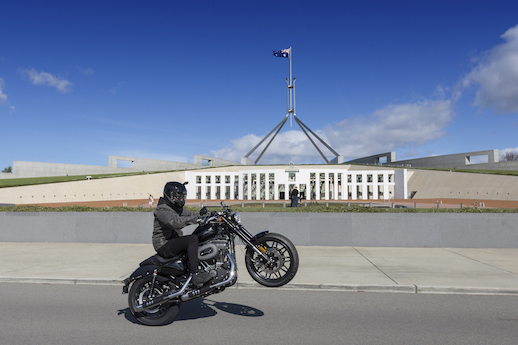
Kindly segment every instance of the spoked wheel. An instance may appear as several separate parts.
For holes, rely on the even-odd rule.
[[[146,325],[155,326],[167,324],[173,321],[179,311],[180,306],[180,302],[168,302],[154,308],[139,312],[135,312],[135,306],[139,305],[151,298],[162,294],[171,290],[168,280],[165,277],[157,276],[155,282],[154,286],[152,286],[153,277],[149,276],[138,280],[132,284],[129,294],[128,299],[130,311],[139,322]]]
[[[286,284],[293,279],[298,269],[299,261],[297,250],[290,240],[280,234],[270,233],[258,238],[255,242],[255,247],[264,253],[269,259],[266,259],[251,248],[247,246],[245,261],[248,272],[254,280],[263,285],[269,287],[278,287]]]

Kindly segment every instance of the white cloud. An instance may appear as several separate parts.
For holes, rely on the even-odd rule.
[[[391,151],[410,145],[420,145],[443,136],[446,128],[453,116],[452,109],[452,102],[448,100],[441,100],[433,101],[427,100],[417,103],[390,105],[376,111],[368,117],[359,117],[346,119],[333,126],[328,126],[321,130],[313,129],[315,133],[346,159],[352,159],[373,154]],[[323,159],[306,136],[302,131],[292,130],[278,134],[260,160],[260,163],[287,163],[291,161],[298,163],[323,162]],[[213,156],[238,162],[263,138],[252,134],[232,141],[232,145],[217,151],[210,152]],[[312,136],[313,140],[328,159],[332,159],[334,155],[317,140]],[[267,143],[268,139],[248,158],[255,160]]]
[[[474,105],[484,108],[496,108],[496,112],[501,114],[518,112],[518,25],[509,29],[501,36],[506,42],[489,51],[485,57],[466,77],[462,82],[463,88],[475,84],[479,86],[474,103]]]
[[[453,116],[451,100],[440,100],[434,101],[426,100],[416,103],[390,105],[376,111],[366,119],[361,118],[347,119],[332,127],[328,127],[324,130],[332,146],[345,157],[358,158],[366,155],[392,151],[410,145],[422,145],[443,136],[446,128]]]
[[[93,68],[85,68],[77,67],[80,73],[86,76],[93,75],[94,73],[94,72]]]
[[[5,84],[2,78],[0,78],[0,104],[7,101],[7,94],[6,96],[3,92],[3,88],[5,87]]]
[[[33,85],[45,85],[55,87],[59,92],[63,93],[70,92],[71,90],[72,83],[65,79],[58,77],[52,75],[46,72],[38,72],[34,69],[30,69],[20,70],[22,75],[28,76]]]

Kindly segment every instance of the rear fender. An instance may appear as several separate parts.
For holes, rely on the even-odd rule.
[[[122,281],[124,285],[123,290],[123,294],[128,292],[128,288],[130,284],[136,280],[154,273],[155,270],[159,268],[159,266],[153,265],[146,265],[138,268],[127,278]]]

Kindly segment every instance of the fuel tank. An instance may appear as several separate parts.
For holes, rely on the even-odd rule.
[[[197,235],[200,243],[201,243],[213,237],[218,234],[220,230],[220,226],[216,224],[205,224],[205,225],[197,227],[193,232],[193,234]]]

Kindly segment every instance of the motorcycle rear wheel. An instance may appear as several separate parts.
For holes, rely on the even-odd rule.
[[[168,280],[167,278],[161,276],[157,276],[153,288],[152,285],[153,276],[148,276],[134,282],[129,292],[128,301],[130,310],[134,317],[141,323],[145,325],[154,326],[164,325],[172,322],[179,312],[180,306],[180,302],[173,302],[165,303],[157,307],[140,312],[135,312],[135,307],[148,300],[151,293],[153,291],[155,297],[170,290],[170,286],[167,284]]]
[[[245,263],[248,271],[252,278],[260,284],[269,287],[277,287],[285,285],[293,279],[298,270],[299,260],[296,248],[289,239],[279,234],[273,233],[269,233],[257,239],[254,243],[256,248],[262,247],[265,251],[265,254],[271,259],[267,261],[253,249],[251,247],[247,247],[245,259]]]

